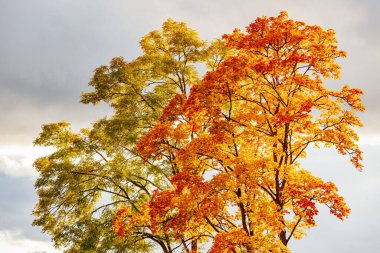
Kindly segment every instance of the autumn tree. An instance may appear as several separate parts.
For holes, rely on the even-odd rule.
[[[146,252],[159,250],[166,252],[288,252],[287,244],[291,238],[301,238],[306,228],[315,226],[316,203],[324,204],[338,218],[345,219],[350,211],[333,183],[324,181],[300,166],[299,161],[306,157],[306,149],[312,145],[336,148],[339,153],[348,155],[356,168],[361,169],[361,153],[354,128],[362,125],[353,112],[364,110],[360,102],[361,91],[344,86],[341,90],[327,88],[323,83],[326,79],[339,77],[340,67],[335,60],[346,55],[337,48],[334,32],[288,19],[286,12],[276,17],[258,19],[247,27],[246,33],[236,30],[232,33],[210,43],[200,40],[196,32],[182,23],[169,20],[164,23],[161,31],[153,31],[141,39],[142,56],[129,62],[120,57],[113,59],[110,64],[96,69],[89,84],[95,91],[82,94],[82,102],[95,104],[105,101],[113,110],[113,114],[94,123],[91,128],[73,132],[67,122],[46,124],[34,144],[53,147],[55,151],[50,155],[36,159],[35,166],[40,175],[35,184],[40,199],[33,212],[36,217],[34,223],[52,236],[56,246],[64,248],[66,252]],[[200,79],[197,68],[205,64],[208,72]]]
[[[357,144],[358,138],[354,128],[362,125],[354,111],[364,111],[360,98],[362,91],[346,85],[339,89],[325,85],[325,79],[339,79],[340,67],[335,59],[347,56],[345,52],[338,49],[333,30],[327,30],[289,19],[286,12],[282,12],[279,16],[258,18],[246,28],[246,33],[238,30],[223,36],[226,48],[231,54],[206,73],[202,80],[194,84],[188,96],[184,89],[172,98],[153,127],[138,141],[137,152],[145,159],[146,163],[165,164],[170,173],[170,188],[156,189],[145,206],[143,214],[136,212],[130,204],[121,209],[114,223],[114,228],[122,236],[132,235],[135,226],[140,224],[149,227],[153,235],[161,236],[170,235],[178,242],[189,241],[181,246],[183,252],[281,252],[290,252],[287,246],[291,238],[300,239],[305,234],[305,230],[316,225],[314,217],[318,214],[317,203],[325,206],[340,220],[346,219],[350,211],[334,183],[322,180],[300,165],[300,160],[306,158],[306,151],[310,146],[335,148],[339,154],[346,155],[358,170],[362,169],[362,153]]]
[[[89,84],[95,90],[82,94],[81,101],[86,104],[107,103],[113,110],[113,114],[94,123],[91,128],[83,129],[79,133],[72,131],[69,122],[50,123],[43,126],[39,137],[35,140],[34,144],[53,148],[54,152],[47,156],[38,158],[34,165],[40,174],[35,184],[39,199],[33,212],[35,216],[34,225],[41,226],[44,232],[51,235],[56,247],[65,249],[65,252],[150,252],[155,246],[165,252],[172,252],[177,247],[182,247],[182,242],[176,242],[171,234],[154,234],[147,223],[140,221],[130,224],[128,232],[113,230],[112,225],[117,228],[117,222],[113,222],[117,212],[121,209],[120,215],[130,215],[127,211],[143,215],[148,215],[146,207],[155,189],[162,190],[172,187],[170,179],[174,174],[165,161],[148,161],[136,151],[136,143],[156,122],[169,100],[177,93],[186,94],[190,85],[199,82],[195,64],[205,64],[213,69],[225,57],[224,44],[219,40],[210,43],[200,40],[196,32],[182,23],[169,19],[163,24],[162,31],[155,30],[143,37],[140,43],[143,55],[131,61],[127,61],[120,57],[113,58],[109,65],[97,67]]]

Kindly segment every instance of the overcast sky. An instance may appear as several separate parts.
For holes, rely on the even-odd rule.
[[[341,80],[336,81],[338,86],[346,83],[364,90],[364,103],[367,109],[361,116],[365,125],[360,131],[365,167],[363,172],[356,171],[349,163],[347,157],[341,157],[331,150],[311,151],[308,158],[303,165],[325,179],[335,181],[353,211],[347,222],[341,222],[330,215],[323,208],[318,219],[318,227],[311,229],[303,240],[292,242],[291,247],[295,253],[329,253],[380,252],[380,241],[377,237],[380,230],[380,172],[377,158],[380,150],[380,67],[380,1],[376,0],[232,0],[72,0],[0,0],[0,252],[28,252],[39,251],[54,252],[48,237],[41,234],[39,229],[31,226],[33,218],[30,214],[36,201],[33,184],[37,174],[32,167],[33,160],[46,151],[31,146],[32,141],[39,134],[41,124],[63,120],[71,121],[75,128],[89,126],[91,122],[110,113],[107,108],[79,104],[80,92],[89,90],[87,84],[94,68],[103,64],[107,64],[112,57],[123,56],[127,59],[133,59],[140,54],[138,42],[142,36],[154,29],[158,29],[167,18],[188,22],[189,27],[197,29],[202,39],[212,39],[231,32],[235,27],[243,28],[260,16],[277,16],[282,9],[288,11],[290,18],[336,30],[340,48],[348,52],[348,57],[340,62],[343,68]]]

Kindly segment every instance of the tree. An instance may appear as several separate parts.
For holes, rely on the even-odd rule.
[[[219,40],[209,44],[199,39],[196,31],[188,28],[186,24],[169,19],[163,24],[162,31],[152,31],[140,40],[143,56],[129,62],[120,57],[115,58],[107,65],[96,68],[89,85],[94,88],[93,92],[83,93],[81,100],[84,104],[106,102],[113,110],[113,115],[95,122],[91,128],[81,130],[78,134],[72,131],[68,122],[62,122],[47,124],[42,127],[42,131],[34,143],[36,145],[54,147],[54,152],[47,156],[38,158],[33,166],[41,173],[35,184],[39,198],[33,212],[35,216],[34,225],[41,226],[45,232],[51,235],[56,247],[64,248],[66,252],[148,252],[156,245],[166,252],[172,252],[178,245],[170,235],[154,235],[146,226],[135,226],[132,234],[124,233],[122,237],[117,237],[112,228],[113,221],[118,210],[127,204],[133,212],[142,213],[152,194],[154,189],[165,189],[171,186],[170,180],[172,172],[165,162],[146,162],[136,150],[135,146],[138,139],[152,127],[170,98],[178,91],[186,93],[190,84],[200,82],[194,65],[204,63],[213,68],[224,56],[222,44]]]
[[[172,98],[155,125],[138,143],[137,150],[148,161],[152,160],[169,163],[173,175],[170,179],[172,188],[155,190],[143,215],[128,209],[128,216],[122,210],[116,219],[116,229],[130,233],[130,227],[143,222],[157,235],[171,234],[176,240],[191,239],[191,247],[185,247],[183,251],[199,252],[212,245],[208,252],[290,252],[287,247],[289,240],[302,238],[306,229],[316,225],[314,218],[318,213],[317,203],[325,205],[333,215],[342,220],[346,218],[350,211],[333,183],[324,181],[300,166],[299,160],[306,157],[306,149],[311,145],[336,148],[340,154],[349,156],[350,160],[357,169],[362,170],[362,153],[357,144],[358,137],[354,129],[362,124],[354,112],[365,110],[360,101],[361,90],[345,86],[339,91],[329,89],[322,84],[328,78],[339,79],[340,67],[335,59],[346,56],[345,52],[338,49],[333,30],[327,30],[289,19],[284,11],[278,17],[267,17],[259,18],[247,27],[246,34],[236,29],[232,34],[224,35],[226,46],[232,55],[223,60],[214,70],[208,72],[200,82],[192,86],[189,96],[182,92]]]
[[[301,168],[299,160],[306,157],[306,149],[312,145],[334,147],[342,154],[348,154],[355,167],[362,169],[360,152],[354,127],[362,125],[353,112],[364,110],[360,102],[361,91],[344,86],[339,92],[323,86],[324,79],[339,77],[340,67],[335,60],[346,55],[337,48],[333,31],[291,20],[282,12],[278,17],[260,18],[247,27],[247,33],[236,30],[232,33],[210,43],[200,40],[196,32],[182,23],[169,20],[164,23],[161,31],[153,31],[140,40],[143,55],[129,62],[120,57],[113,59],[109,65],[97,68],[90,82],[95,91],[82,94],[82,103],[105,102],[113,108],[113,116],[96,121],[91,128],[74,133],[67,122],[46,124],[34,144],[55,147],[55,152],[36,160],[35,167],[41,173],[35,184],[40,199],[34,210],[35,223],[52,236],[56,246],[65,248],[67,252],[147,252],[159,249],[165,253],[180,252],[203,252],[209,247],[209,252],[288,252],[287,244],[291,238],[302,238],[305,229],[315,225],[314,216],[318,213],[316,202],[326,205],[334,215],[341,219],[348,217],[349,210],[334,184],[313,176],[308,170]],[[202,63],[209,71],[200,80],[197,69]]]

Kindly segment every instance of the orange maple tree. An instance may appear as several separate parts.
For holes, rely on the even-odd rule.
[[[287,245],[292,238],[301,239],[306,229],[316,225],[314,217],[319,213],[316,204],[322,204],[330,209],[331,214],[342,220],[346,218],[350,211],[334,184],[312,175],[308,170],[301,167],[299,160],[306,157],[306,149],[311,146],[335,147],[340,154],[349,156],[350,160],[357,169],[362,170],[362,153],[357,144],[358,138],[354,128],[362,124],[354,112],[365,110],[360,100],[361,90],[345,86],[339,90],[329,89],[323,84],[326,79],[339,79],[340,67],[335,59],[346,56],[345,52],[338,49],[333,30],[327,30],[289,19],[286,12],[281,12],[279,16],[258,18],[246,28],[246,33],[237,29],[231,34],[222,36],[226,47],[232,53],[204,76],[200,82],[193,85],[188,96],[183,91],[173,97],[154,127],[140,141],[137,147],[139,153],[148,160],[165,162],[172,172],[171,180],[172,188],[155,191],[143,212],[134,212],[129,206],[122,209],[114,221],[114,228],[121,237],[134,226],[148,226],[155,235],[169,234],[183,244],[180,250],[186,252],[274,252],[290,252]]]

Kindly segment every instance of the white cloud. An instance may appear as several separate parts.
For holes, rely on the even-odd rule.
[[[62,252],[57,250],[52,247],[50,242],[46,242],[27,239],[23,237],[21,231],[7,230],[0,230],[0,251],[5,253],[9,252],[26,253],[55,253]]]
[[[380,134],[374,134],[376,133],[368,134],[364,134],[366,133],[359,135],[360,138],[358,143],[362,146],[380,146]]]
[[[27,146],[0,146],[0,173],[13,177],[29,177],[36,178],[38,175],[37,171],[33,167],[33,163],[36,158],[48,154],[52,149]]]

